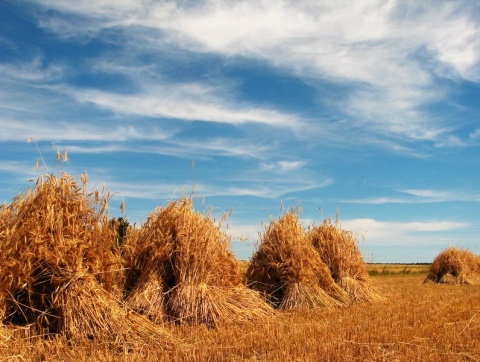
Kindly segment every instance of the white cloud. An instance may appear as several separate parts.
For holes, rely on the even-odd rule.
[[[328,79],[341,83],[353,83],[359,87],[346,98],[339,99],[336,106],[372,132],[386,133],[415,140],[441,141],[449,131],[421,109],[424,105],[441,100],[446,95],[436,84],[433,75],[446,76],[446,69],[456,76],[476,81],[479,73],[480,45],[479,27],[470,11],[476,6],[466,2],[428,2],[422,4],[374,0],[351,3],[332,1],[317,2],[299,1],[205,1],[196,4],[172,2],[141,3],[134,1],[73,1],[57,2],[44,0],[39,3],[66,13],[80,15],[82,20],[76,28],[59,26],[50,18],[43,18],[42,25],[62,34],[89,32],[98,33],[104,28],[129,29],[138,47],[182,47],[191,51],[208,53],[213,52],[228,56],[238,55],[267,61],[273,65],[310,79]],[[95,92],[85,93],[78,98],[118,112],[188,119],[194,117],[215,122],[222,121],[234,124],[254,122],[285,126],[298,123],[297,118],[274,111],[229,106],[213,96],[209,88],[203,95],[208,99],[199,103],[197,95],[203,93],[205,89],[190,89],[158,90],[131,97]],[[437,142],[438,146],[464,146],[460,140],[451,138],[447,143]],[[418,57],[427,58],[427,62],[419,62]],[[176,110],[173,101],[180,106]]]
[[[174,132],[153,127],[117,126],[115,126],[110,123],[103,124],[79,123],[33,119],[25,119],[20,121],[13,119],[0,117],[0,126],[2,130],[0,137],[0,141],[26,141],[28,137],[33,137],[37,141],[42,141],[53,142],[57,140],[68,141],[117,142],[140,139],[147,140],[164,140],[172,136]],[[81,152],[82,150],[72,145],[75,150]],[[88,150],[83,150],[83,152],[88,152]]]
[[[232,156],[258,158],[263,158],[265,153],[271,149],[271,146],[253,142],[250,140],[244,139],[240,139],[214,138],[210,139],[206,138],[205,140],[189,140],[177,142],[179,148],[190,149],[191,154],[199,155],[205,152],[205,155]]]
[[[397,190],[407,195],[403,197],[393,197],[389,196],[352,199],[341,200],[340,202],[360,204],[371,204],[375,205],[390,204],[406,204],[425,203],[448,202],[462,201],[463,202],[476,202],[480,201],[480,194],[474,192],[449,190],[419,189],[402,189],[404,190]]]
[[[35,170],[35,161],[31,162],[32,163],[21,161],[0,161],[0,172],[11,174],[9,175],[15,174],[17,180],[23,179],[24,181],[38,174]]]
[[[195,194],[207,197],[228,196],[228,197],[251,196],[266,199],[275,199],[287,194],[294,194],[303,191],[325,187],[333,183],[329,178],[310,180],[304,177],[284,177],[281,181],[273,179],[270,174],[264,175],[260,179],[258,175],[249,175],[248,172],[243,172],[237,177],[238,170],[233,170],[220,177],[216,177],[215,180],[193,182],[182,186],[178,184],[174,184],[167,181],[159,181],[159,184],[146,184],[135,182],[129,182],[122,180],[117,180],[110,175],[106,181],[110,189],[114,190],[124,197],[153,200],[158,199],[168,199],[175,196],[180,196],[182,191],[188,193],[195,190]],[[199,179],[204,178],[199,174]]]
[[[479,63],[480,53],[479,24],[474,22],[474,15],[467,12],[454,17],[453,12],[444,16],[448,21],[448,27],[438,26],[433,34],[434,40],[430,46],[436,54],[440,62],[450,67],[454,75],[456,75],[474,82],[480,81],[479,71],[480,67]]]
[[[471,139],[475,139],[480,138],[480,128],[477,129],[471,132],[469,136]]]
[[[37,56],[29,62],[12,64],[10,63],[0,63],[0,74],[2,74],[3,81],[18,82],[27,83],[30,85],[37,83],[42,83],[49,82],[61,79],[66,75],[66,68],[58,64],[50,65],[44,65],[41,57]]]
[[[439,202],[458,201],[462,201],[473,202],[480,201],[480,194],[468,192],[464,191],[446,190],[424,189],[406,189],[401,191],[403,192],[419,198],[424,202]]]
[[[108,181],[107,184],[109,189],[113,190],[121,196],[127,198],[157,200],[166,200],[178,198],[182,195],[182,191],[189,192],[191,191],[192,185],[181,185],[163,182],[156,184],[149,183],[143,184],[138,182],[130,183],[122,181]]]
[[[296,63],[300,63],[295,69],[306,67],[309,62],[316,70],[327,70],[329,75],[373,83],[388,81],[382,74],[393,75],[395,71],[407,70],[409,62],[408,51],[420,45],[425,45],[434,50],[439,61],[450,65],[461,74],[465,74],[478,63],[479,53],[478,27],[470,11],[475,7],[468,2],[415,4],[392,1],[369,0],[350,4],[334,1],[315,2],[307,1],[240,1],[232,3],[225,1],[205,1],[195,4],[172,2],[140,3],[136,1],[68,1],[60,2],[43,0],[36,2],[65,13],[78,14],[100,28],[137,26],[171,32],[177,41],[182,39],[190,49],[194,43],[199,51],[214,51],[230,54],[248,54],[292,67]],[[394,77],[409,84],[415,74],[421,77],[415,81],[423,83],[429,76],[416,67],[417,73],[401,73]],[[391,47],[385,47],[385,40],[396,41]],[[76,32],[81,33],[84,28],[84,23],[78,25]],[[55,31],[62,33],[64,27],[54,27]],[[363,60],[357,55],[371,54]]]
[[[438,233],[442,235],[446,235],[456,230],[468,227],[468,223],[445,220],[435,221],[401,222],[385,222],[367,218],[365,219],[359,219],[343,220],[341,223],[342,228],[355,232],[358,236],[363,236],[365,244],[373,244],[386,245],[393,244],[400,245],[404,244],[406,245],[414,243],[422,244],[436,242],[441,242]]]
[[[394,17],[398,2],[369,1],[347,6],[335,2],[319,3],[278,1],[272,4],[244,1],[233,5],[220,2],[209,3],[194,9],[179,7],[172,11],[173,17],[166,25],[170,30],[193,42],[188,42],[189,47],[196,43],[199,51],[214,51],[227,54],[240,54],[267,60],[275,65],[289,69],[302,76],[317,76],[366,85],[338,104],[361,122],[360,123],[384,133],[394,134],[416,140],[441,140],[448,131],[420,111],[421,106],[442,99],[442,90],[435,86],[431,75],[432,69],[428,70],[415,59],[415,52],[424,47],[437,49],[434,53],[439,55],[436,61],[450,65],[462,75],[468,73],[463,68],[470,68],[478,64],[479,51],[469,51],[468,64],[458,63],[465,52],[462,46],[465,42],[462,30],[469,29],[468,39],[479,32],[466,16],[454,17],[459,8],[444,6],[437,11],[433,5],[422,15],[415,19],[421,26]],[[456,141],[455,146],[462,146],[461,142]],[[445,41],[445,33],[451,34]],[[433,33],[432,39],[425,35]],[[437,27],[440,20],[443,27]],[[437,142],[440,147],[445,143]]]
[[[273,199],[281,197],[288,194],[293,194],[309,190],[321,188],[328,186],[334,181],[326,177],[324,180],[316,180],[300,179],[293,177],[285,178],[280,181],[270,180],[271,175],[267,175],[265,179],[261,180],[254,178],[249,180],[245,179],[240,181],[235,179],[236,186],[228,186],[199,185],[198,191],[210,196],[252,196],[269,199]]]
[[[246,242],[254,242],[254,243],[259,241],[259,233],[263,232],[261,225],[250,224],[246,224],[238,223],[233,220],[227,220],[228,224],[228,229],[225,231],[231,236],[232,240],[236,240]]]
[[[437,147],[463,147],[467,145],[467,143],[459,138],[458,136],[452,135],[443,135],[445,136],[438,137],[435,143],[436,148]]]
[[[279,161],[267,163],[260,163],[260,169],[263,171],[284,172],[288,172],[296,170],[305,166],[307,162],[298,160],[296,161],[281,160]]]
[[[272,106],[260,108],[236,101],[235,85],[223,86],[196,83],[174,84],[160,79],[161,70],[151,68],[156,63],[137,65],[135,55],[150,54],[160,62],[167,56],[175,57],[182,52],[222,55],[226,61],[237,56],[266,62],[280,70],[303,78],[311,85],[321,87],[325,80],[341,86],[346,85],[349,90],[340,96],[332,96],[329,105],[340,113],[344,113],[351,126],[346,129],[333,127],[327,134],[342,133],[328,139],[344,141],[353,133],[357,143],[383,144],[391,151],[417,156],[409,147],[405,147],[406,141],[431,141],[436,147],[465,147],[467,143],[452,133],[456,130],[437,117],[431,117],[426,107],[442,100],[449,95],[436,81],[437,76],[478,81],[480,53],[479,26],[474,16],[476,5],[467,1],[414,3],[410,2],[370,0],[353,4],[334,1],[313,2],[309,1],[204,1],[196,3],[168,1],[162,2],[140,2],[132,0],[68,1],[39,0],[34,2],[47,9],[53,9],[59,12],[38,11],[36,15],[40,26],[62,37],[74,37],[85,43],[92,36],[115,43],[118,50],[108,54],[108,58],[86,59],[90,71],[124,75],[141,87],[136,94],[119,94],[97,90],[70,89],[69,93],[79,102],[91,104],[118,114],[216,122],[240,125],[254,123],[293,129],[299,134],[314,135],[314,127],[324,131],[327,127],[322,120],[302,120],[300,115],[285,113]],[[2,70],[10,78],[22,82],[61,81],[68,67],[44,64],[40,55],[30,62],[16,67],[4,63]]]
[[[225,93],[225,90],[218,90],[204,85],[191,83],[193,84],[166,84],[159,87],[149,88],[137,94],[118,94],[97,90],[86,90],[70,89],[72,96],[80,102],[87,102],[116,113],[130,115],[177,119],[191,121],[198,120],[236,125],[248,123],[259,123],[273,126],[297,129],[301,126],[302,121],[294,115],[285,114],[271,109],[254,108],[250,106],[235,105],[224,98],[214,93]]]
[[[394,203],[408,203],[412,201],[410,200],[405,198],[385,197],[372,197],[368,198],[352,199],[345,200],[341,200],[341,202],[359,204],[367,204],[378,205]]]
[[[292,161],[282,160],[284,161],[279,161],[278,163],[280,167],[283,171],[292,171],[300,168],[304,166],[307,163],[304,161]]]
[[[133,144],[117,142],[123,140],[117,138],[104,140],[116,143],[109,143],[96,146],[87,146],[65,145],[66,149],[70,152],[87,153],[100,153],[123,152],[159,154],[194,160],[208,159],[213,156],[246,157],[251,158],[264,158],[270,149],[269,147],[263,144],[256,144],[249,140],[243,140],[239,139],[233,140],[219,138],[199,140],[195,139],[179,139],[150,135],[150,140],[162,141],[152,145],[148,143],[137,143]]]
[[[403,245],[408,246],[414,244],[420,245],[435,244],[440,244],[445,243],[445,239],[450,233],[460,229],[467,228],[470,224],[459,222],[446,220],[436,221],[401,222],[388,222],[364,218],[366,219],[358,219],[342,220],[340,226],[342,229],[352,231],[360,244],[360,246],[367,245]],[[229,223],[229,232],[232,236],[232,240],[243,240],[255,242],[259,240],[259,233],[263,233],[264,229],[263,225],[241,223],[237,224],[233,221]],[[306,227],[316,224],[310,219],[301,219],[302,226]]]

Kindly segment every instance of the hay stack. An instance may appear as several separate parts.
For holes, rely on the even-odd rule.
[[[264,293],[272,305],[279,309],[310,308],[341,305],[345,303],[348,299],[344,291],[336,285],[330,274],[328,267],[323,263],[318,254],[308,240],[295,212],[290,211],[276,221],[272,221],[267,227],[261,244],[252,259],[247,270],[247,280],[251,287]]]
[[[222,322],[250,320],[254,318],[263,317],[271,313],[270,307],[254,292],[243,285],[237,260],[229,250],[229,239],[213,222],[210,218],[193,210],[193,202],[191,198],[181,198],[164,207],[156,209],[150,216],[135,238],[130,272],[127,278],[127,305],[156,321],[166,317],[173,320],[190,324],[205,324],[212,327]]]
[[[444,250],[434,259],[424,283],[428,282],[450,284],[476,284],[480,283],[480,257],[469,251],[464,249],[460,249],[453,247],[451,247]]]
[[[31,325],[35,334],[61,334],[71,338],[81,337],[100,338],[108,336],[112,339],[125,341],[155,335],[163,339],[166,334],[138,315],[134,316],[117,302],[121,295],[124,274],[122,259],[115,243],[117,235],[114,226],[108,220],[108,205],[109,193],[95,191],[89,194],[86,190],[86,175],[82,176],[83,187],[78,186],[71,176],[64,173],[61,177],[46,175],[39,178],[34,188],[19,195],[2,212],[2,222],[0,232],[0,282],[1,288],[0,295],[4,295],[4,322],[19,325]]]
[[[380,299],[378,292],[369,284],[367,267],[358,248],[356,240],[352,232],[342,229],[337,220],[333,223],[331,219],[327,219],[320,225],[313,228],[308,234],[308,238],[319,254],[322,260],[328,267],[334,281],[345,290],[352,302],[367,302]]]

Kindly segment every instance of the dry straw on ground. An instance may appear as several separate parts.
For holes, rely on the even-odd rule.
[[[264,232],[262,242],[253,257],[246,272],[248,282],[251,287],[264,293],[272,305],[279,309],[311,308],[327,306],[333,306],[345,304],[348,300],[348,295],[333,281],[329,270],[307,238],[295,212],[290,210],[277,220],[270,223]]]
[[[104,190],[88,193],[86,188],[87,176],[82,175],[82,187],[70,176],[62,173],[61,177],[46,175],[39,178],[34,187],[15,197],[11,204],[2,206],[0,229],[0,302],[4,323],[28,326],[31,335],[63,335],[69,338],[101,338],[105,340],[128,342],[134,340],[140,341],[156,338],[158,347],[173,342],[172,337],[140,315],[131,312],[119,303],[123,284],[123,261],[116,245],[116,229],[108,219],[108,201],[111,195]]]
[[[367,266],[363,259],[354,236],[352,232],[343,229],[337,220],[333,223],[331,219],[327,219],[320,225],[312,228],[308,234],[308,238],[319,254],[323,262],[327,265],[330,270],[333,280],[346,291],[352,302],[366,302],[380,299],[380,296],[373,286],[369,284]]]
[[[127,277],[127,294],[126,301],[129,306],[147,316],[152,320],[159,321],[166,318],[190,324],[203,324],[214,326],[224,322],[244,321],[266,316],[272,312],[269,306],[258,295],[243,284],[237,261],[229,249],[229,238],[220,229],[209,216],[194,211],[192,198],[181,198],[151,212],[147,221],[135,235],[129,238],[130,270]]]
[[[459,249],[454,247],[450,247],[442,251],[434,260],[431,266],[428,274],[424,282],[429,282],[449,284],[476,284],[480,283],[480,257],[470,251],[463,249]]]

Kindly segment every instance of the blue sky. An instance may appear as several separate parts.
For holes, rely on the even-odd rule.
[[[212,206],[213,217],[234,209],[227,222],[238,258],[249,257],[265,223],[279,216],[282,208],[302,206],[301,217],[305,225],[321,223],[324,218],[338,214],[343,227],[356,233],[365,259],[372,262],[430,262],[442,249],[453,245],[480,252],[480,4],[473,1],[224,1],[44,0],[22,1],[0,1],[0,199],[7,203],[42,173],[64,171],[78,178],[86,170],[91,188],[104,184],[115,194],[110,203],[111,216],[122,216],[117,205],[125,199],[127,220],[141,224],[153,209],[195,188],[198,211]],[[25,143],[32,136],[49,169],[33,167],[40,156],[34,143]],[[55,152],[67,149],[69,161],[60,165],[55,160]]]

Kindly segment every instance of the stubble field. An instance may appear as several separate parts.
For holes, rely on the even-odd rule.
[[[100,341],[70,342],[61,338],[31,342],[25,340],[28,330],[13,332],[6,327],[2,327],[0,339],[0,360],[19,361],[256,361],[480,361],[480,285],[443,285],[422,283],[428,269],[428,265],[392,265],[370,264],[371,283],[384,295],[383,300],[372,303],[363,303],[340,308],[324,308],[306,311],[280,312],[271,318],[255,323],[222,325],[214,329],[166,324],[165,328],[179,338],[180,343],[169,350],[156,350],[147,344],[143,345],[107,344]]]

